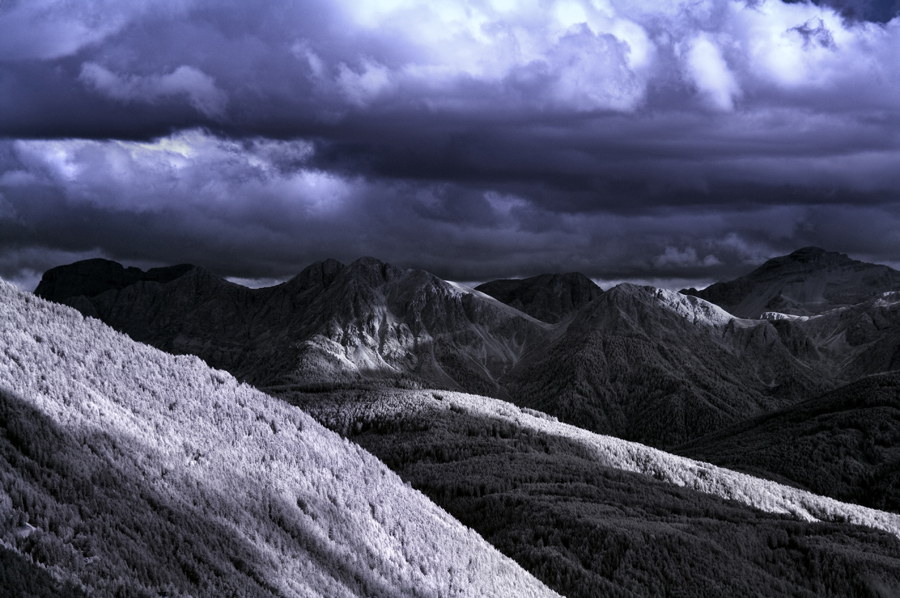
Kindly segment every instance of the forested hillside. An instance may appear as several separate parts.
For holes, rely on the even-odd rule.
[[[623,284],[608,291],[582,309],[563,334],[550,345],[525,357],[505,380],[511,399],[517,404],[550,413],[567,422],[595,431],[664,448],[698,437],[751,416],[813,396],[831,387],[831,376],[824,359],[783,341],[774,325],[767,321],[742,320],[703,300],[660,289]]]
[[[281,390],[283,397],[311,410],[321,420],[373,452],[411,483],[555,589],[570,598],[596,596],[765,597],[878,597],[900,593],[900,516],[846,504],[792,488],[667,454],[648,447],[592,433],[556,421],[547,415],[488,398],[448,392],[377,390],[311,394]]]
[[[783,480],[817,493],[876,508],[900,513],[900,373],[894,372],[867,377],[816,398],[791,407],[746,421],[678,448],[677,453],[769,478]]]
[[[552,596],[552,592],[397,477],[366,451],[326,430],[299,409],[265,395],[192,357],[175,357],[143,345],[70,308],[46,302],[0,281],[0,560],[4,587],[21,595],[122,596],[423,596]]]

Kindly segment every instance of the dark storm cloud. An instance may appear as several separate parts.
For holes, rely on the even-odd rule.
[[[365,253],[465,281],[573,269],[604,280],[711,280],[733,276],[769,256],[812,243],[881,261],[895,261],[900,244],[895,227],[900,196],[900,19],[891,19],[897,3],[842,0],[817,5],[715,0],[685,4],[588,0],[429,2],[210,2],[201,0],[0,3],[0,137],[0,274],[24,282],[56,260],[101,255],[141,265],[194,261],[230,277],[288,277],[316,258],[351,260]]]
[[[814,4],[830,7],[840,12],[845,18],[859,21],[888,22],[900,14],[900,1],[896,0],[817,0]]]

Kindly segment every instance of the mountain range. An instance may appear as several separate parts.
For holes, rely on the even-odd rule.
[[[744,278],[710,287],[753,291],[709,291],[729,299],[719,305],[690,294],[624,284],[604,292],[581,274],[550,275],[517,281],[495,281],[470,289],[419,270],[403,269],[366,257],[346,266],[332,260],[313,264],[285,283],[264,289],[249,289],[224,280],[202,268],[182,265],[141,273],[104,260],[92,260],[49,270],[35,291],[38,296],[70,305],[142,341],[174,354],[193,354],[261,388],[330,388],[337,384],[367,384],[462,391],[511,400],[591,430],[662,447],[673,447],[753,417],[806,400],[863,376],[900,368],[900,293],[884,289],[900,275],[886,266],[865,265],[838,254],[810,247],[770,261]],[[787,297],[822,312],[811,316],[768,311],[753,320],[727,311],[739,294],[741,305],[760,302],[757,297]],[[838,302],[823,312],[822,296]],[[870,283],[851,293],[855,280]]]
[[[289,281],[271,288],[249,289],[222,279],[200,267],[178,266],[132,277],[108,274],[125,268],[105,260],[92,260],[50,270],[34,292],[39,296],[75,307],[86,315],[94,316],[137,339],[173,353],[198,355],[208,362],[258,386],[390,380],[444,388],[459,388],[490,395],[501,393],[498,380],[530,348],[547,340],[552,327],[489,297],[449,283],[423,271],[398,268],[371,258],[362,258],[346,266],[332,259],[311,265]],[[110,284],[87,283],[83,273],[92,270]]]
[[[276,398],[264,399],[294,406],[368,450],[401,477],[547,585],[561,595],[662,596],[879,596],[900,594],[898,425],[900,421],[900,272],[814,247],[771,260],[738,280],[680,292],[625,284],[603,291],[580,273],[488,282],[474,289],[365,257],[347,266],[329,259],[274,287],[249,290],[189,264],[143,272],[102,259],[49,269],[35,292],[171,354],[191,354]],[[37,401],[45,411],[67,412],[39,394],[45,391],[14,378],[6,402]],[[8,540],[8,559],[33,558],[33,546]],[[6,463],[15,477],[22,449],[13,441]],[[152,377],[142,390],[122,390],[123,406],[131,392],[155,392],[164,381]],[[12,311],[43,311],[44,303],[24,306],[11,299]],[[85,318],[93,335],[105,329]],[[20,521],[30,502],[19,500]],[[53,459],[31,468],[55,467]]]

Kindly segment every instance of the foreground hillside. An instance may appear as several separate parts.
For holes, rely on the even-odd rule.
[[[709,597],[880,597],[900,594],[900,516],[847,504],[607,436],[600,436],[559,422],[543,414],[496,400],[451,392],[376,390],[313,394],[281,389],[281,396],[310,410],[317,418],[373,452],[416,487],[552,587],[569,598],[598,596]]]
[[[136,342],[75,310],[43,301],[0,281],[0,580],[11,595],[170,596],[551,596],[552,592],[401,480],[370,454],[323,428],[300,410],[239,383],[224,372],[210,369],[195,357],[174,357]]]

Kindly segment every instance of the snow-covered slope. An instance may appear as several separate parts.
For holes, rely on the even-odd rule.
[[[326,430],[300,410],[261,393],[192,357],[175,357],[136,342],[73,309],[41,300],[0,281],[0,536],[5,553],[96,595],[245,596],[551,596],[552,592],[402,481],[369,453]]]

